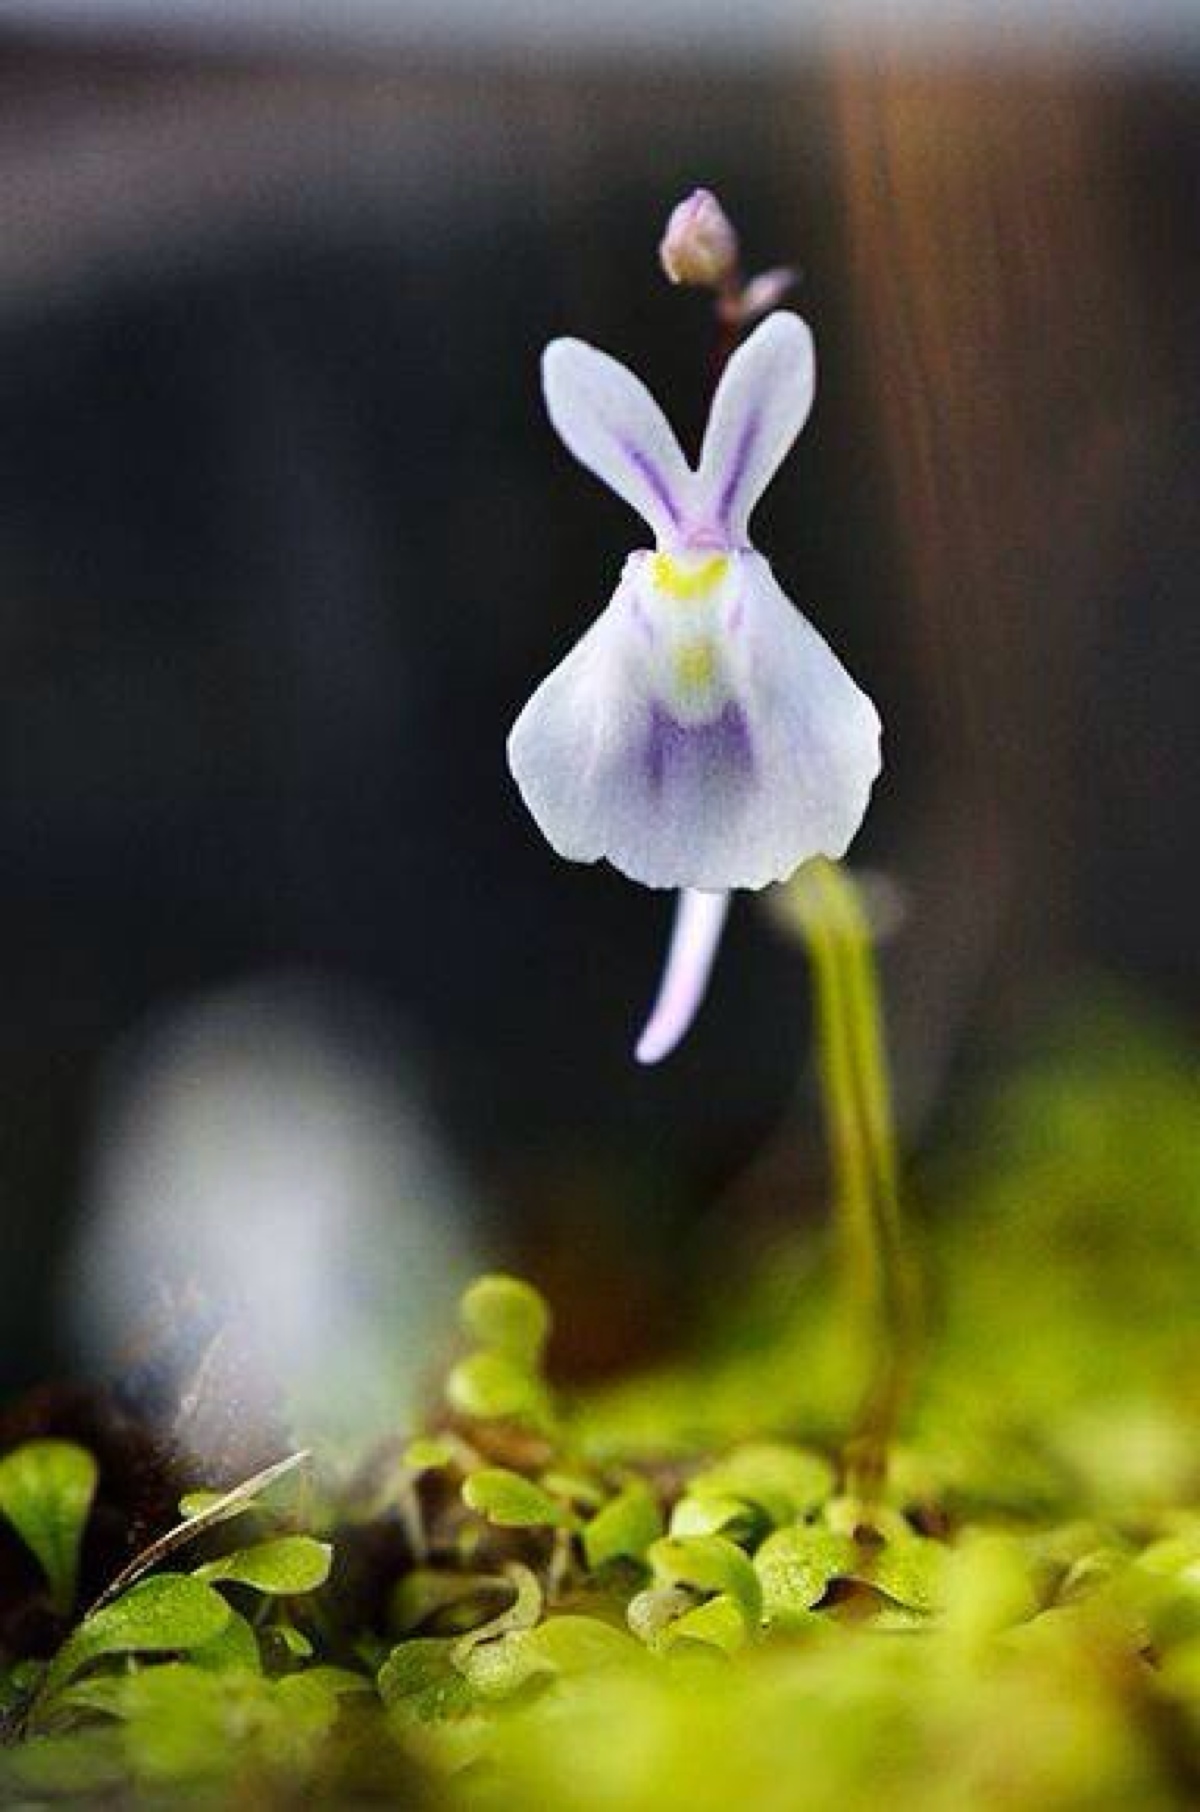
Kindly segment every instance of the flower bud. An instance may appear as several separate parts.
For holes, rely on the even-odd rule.
[[[737,234],[716,197],[708,190],[698,189],[673,209],[659,248],[660,263],[669,280],[676,284],[719,289],[735,275],[738,266],[739,250]]]

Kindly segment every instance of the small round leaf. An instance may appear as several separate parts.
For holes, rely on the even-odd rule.
[[[82,1538],[96,1488],[98,1466],[89,1452],[71,1442],[53,1439],[26,1442],[0,1460],[0,1510],[40,1564],[49,1584],[55,1609],[65,1616],[74,1602]]]

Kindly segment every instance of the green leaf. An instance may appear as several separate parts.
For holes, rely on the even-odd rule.
[[[191,1663],[205,1671],[218,1672],[241,1671],[261,1673],[262,1663],[257,1638],[249,1621],[239,1613],[232,1612],[224,1628],[212,1639],[190,1650]]]
[[[278,1622],[271,1625],[264,1634],[277,1644],[282,1653],[293,1660],[309,1660],[314,1652],[313,1643],[305,1633],[287,1622]]]
[[[125,1726],[123,1733],[128,1760],[143,1783],[214,1783],[237,1765],[227,1716],[230,1700],[225,1679],[185,1663],[168,1663],[121,1679],[121,1712]]]
[[[479,1645],[461,1658],[460,1665],[478,1694],[487,1699],[507,1697],[538,1676],[587,1674],[610,1667],[637,1664],[645,1653],[628,1634],[592,1616],[566,1614],[549,1618],[534,1629],[517,1632]]]
[[[511,1582],[496,1573],[474,1572],[451,1572],[435,1567],[413,1569],[396,1582],[390,1598],[390,1620],[399,1634],[415,1633],[421,1625],[436,1617],[441,1630],[472,1628],[507,1600]]]
[[[512,1601],[493,1618],[463,1635],[456,1645],[455,1658],[460,1667],[469,1651],[482,1642],[513,1631],[532,1628],[541,1616],[544,1604],[544,1594],[538,1577],[528,1566],[513,1561],[506,1566],[507,1583],[514,1587]]]
[[[354,1679],[354,1691],[358,1691],[362,1683],[343,1669],[318,1667],[287,1674],[271,1683],[272,1696],[284,1722],[282,1759],[292,1760],[290,1730],[298,1722],[310,1742],[323,1738],[337,1719],[340,1698],[347,1694],[346,1678]]]
[[[550,1311],[541,1295],[524,1281],[504,1274],[488,1274],[476,1280],[463,1296],[460,1313],[466,1329],[481,1345],[507,1355],[527,1371],[536,1369],[550,1330]]]
[[[543,1485],[554,1495],[581,1509],[596,1513],[609,1499],[609,1492],[594,1480],[572,1471],[548,1470],[542,1476]]]
[[[657,1586],[638,1593],[630,1600],[626,1610],[627,1624],[632,1633],[649,1648],[660,1649],[666,1631],[671,1624],[695,1606],[695,1597],[688,1589],[678,1586]]]
[[[654,1543],[648,1555],[656,1580],[663,1585],[685,1585],[704,1593],[727,1593],[738,1605],[748,1628],[756,1631],[762,1619],[763,1599],[759,1578],[746,1554],[734,1543],[719,1535],[683,1537],[668,1537]]]
[[[0,1510],[38,1561],[49,1583],[54,1608],[64,1617],[74,1604],[82,1538],[96,1488],[98,1466],[88,1451],[68,1441],[47,1439],[28,1442],[0,1460]]]
[[[222,1582],[239,1584],[264,1594],[288,1596],[311,1592],[325,1583],[329,1575],[332,1559],[332,1545],[304,1535],[285,1535],[260,1542],[195,1568],[195,1577],[210,1583]]]
[[[193,1650],[215,1639],[224,1629],[232,1613],[226,1600],[208,1585],[192,1576],[163,1573],[141,1580],[116,1599],[87,1616],[54,1657],[45,1675],[37,1704],[42,1707],[62,1685],[84,1667],[104,1657],[128,1653],[169,1653]]]
[[[795,1627],[809,1622],[808,1614],[823,1597],[834,1578],[852,1576],[857,1555],[852,1538],[821,1527],[795,1526],[777,1530],[758,1548],[753,1565],[762,1586],[764,1611],[768,1623],[777,1628]]]
[[[628,1633],[596,1617],[573,1614],[560,1614],[548,1618],[525,1635],[526,1648],[562,1675],[586,1674],[616,1666],[639,1665],[644,1659],[644,1652]]]
[[[214,1639],[224,1628],[232,1614],[225,1600],[204,1583],[186,1575],[163,1573],[138,1582],[119,1598],[85,1618],[67,1645],[86,1649],[88,1660],[107,1653],[186,1651]]]
[[[1151,1572],[1169,1576],[1188,1576],[1200,1584],[1200,1550],[1194,1529],[1185,1535],[1165,1537],[1148,1544],[1137,1557],[1138,1566]]]
[[[858,1576],[901,1606],[925,1613],[939,1609],[944,1599],[948,1557],[948,1550],[937,1541],[913,1535],[905,1539],[884,1543],[872,1556],[867,1566]]]
[[[538,1485],[521,1474],[502,1468],[483,1468],[471,1474],[462,1485],[462,1497],[467,1506],[483,1515],[491,1522],[503,1527],[571,1526],[575,1520],[568,1508],[559,1503]]]
[[[943,1603],[948,1550],[939,1543],[916,1535],[899,1520],[894,1537],[876,1541],[857,1541],[849,1532],[820,1525],[791,1526],[775,1531],[757,1550],[754,1565],[763,1587],[766,1617],[776,1627],[798,1627],[810,1621],[808,1613],[822,1600],[835,1579],[868,1586],[904,1610],[928,1615]]]
[[[660,1647],[667,1652],[681,1640],[701,1642],[730,1654],[744,1647],[747,1637],[747,1624],[741,1606],[730,1594],[720,1593],[701,1604],[693,1607],[667,1625],[660,1635]]]
[[[416,1473],[439,1469],[450,1464],[455,1457],[455,1445],[451,1440],[440,1437],[419,1437],[410,1442],[404,1453],[404,1464]]]
[[[477,1645],[461,1656],[460,1667],[464,1684],[473,1698],[496,1699],[509,1697],[534,1677],[554,1675],[553,1662],[529,1644],[530,1631],[518,1631]]]
[[[988,1532],[973,1535],[958,1547],[949,1564],[946,1623],[950,1636],[971,1652],[982,1648],[998,1633],[1035,1616],[1039,1606],[1033,1566],[1022,1544],[1013,1537]]]
[[[470,1355],[453,1368],[447,1381],[446,1392],[451,1406],[464,1416],[476,1419],[511,1418],[542,1426],[548,1420],[549,1404],[545,1387],[537,1374],[504,1352],[486,1349]]]
[[[648,1548],[662,1533],[662,1520],[657,1500],[648,1485],[639,1480],[629,1484],[594,1516],[584,1529],[582,1538],[587,1564],[594,1570],[617,1558],[642,1561]]]
[[[301,1450],[260,1471],[213,1499],[210,1494],[198,1494],[204,1501],[196,1503],[186,1498],[183,1520],[153,1541],[130,1561],[104,1591],[93,1610],[106,1605],[125,1593],[134,1582],[217,1524],[240,1515],[254,1506],[264,1493],[278,1481],[291,1474],[311,1457],[308,1450]]]
[[[774,1526],[783,1526],[812,1512],[828,1499],[834,1487],[834,1472],[828,1461],[818,1454],[781,1443],[751,1443],[735,1448],[718,1463],[697,1475],[688,1483],[687,1498],[736,1499],[761,1510]]]
[[[453,1661],[454,1640],[449,1638],[417,1637],[395,1647],[379,1671],[377,1678],[378,1691],[386,1707],[422,1722],[433,1721],[460,1716],[471,1708],[474,1698],[472,1686]]]
[[[180,1499],[178,1505],[180,1516],[188,1520],[207,1515],[224,1500],[226,1493],[211,1490],[199,1489],[184,1494]]]
[[[739,1536],[748,1537],[762,1526],[762,1514],[743,1499],[714,1495],[686,1496],[678,1500],[672,1511],[670,1526],[670,1535],[682,1537],[724,1533],[733,1539]]]

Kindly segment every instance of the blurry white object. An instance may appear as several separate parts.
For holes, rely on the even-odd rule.
[[[100,1103],[83,1231],[69,1276],[69,1312],[91,1364],[112,1365],[152,1318],[165,1290],[200,1298],[207,1310],[243,1325],[272,1382],[277,1377],[300,1438],[364,1437],[403,1427],[433,1363],[442,1357],[456,1295],[478,1266],[468,1194],[420,1107],[391,1042],[331,989],[298,980],[260,980],[170,1012],[114,1061]]]

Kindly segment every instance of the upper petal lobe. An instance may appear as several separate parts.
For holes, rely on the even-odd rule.
[[[548,411],[556,431],[576,458],[628,502],[663,540],[679,532],[686,520],[694,478],[670,426],[647,387],[619,361],[577,339],[558,339],[548,347],[543,357],[543,385]]]
[[[809,416],[815,390],[815,357],[811,332],[798,315],[779,310],[762,322],[730,359],[714,397],[701,455],[697,487],[704,511],[733,546],[745,545],[750,515]]]

